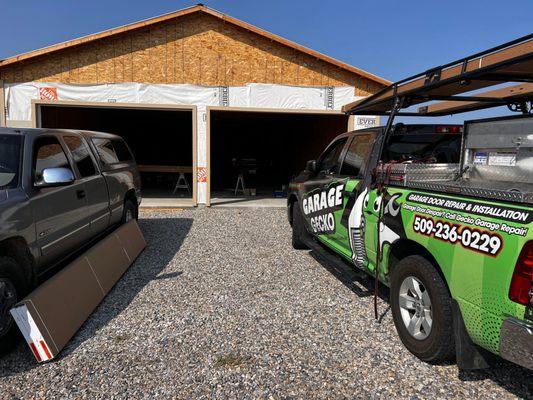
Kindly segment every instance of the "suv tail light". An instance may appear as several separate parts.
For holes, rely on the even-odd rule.
[[[533,241],[529,241],[524,246],[520,254],[513,274],[509,291],[509,298],[513,301],[527,306],[532,301],[531,298],[533,295]]]

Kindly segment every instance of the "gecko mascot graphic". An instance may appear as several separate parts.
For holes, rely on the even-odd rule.
[[[350,244],[352,251],[352,260],[357,267],[362,268],[366,266],[368,260],[365,248],[365,223],[364,210],[369,210],[369,193],[366,187],[363,192],[357,196],[352,208],[348,217],[348,228]],[[399,194],[393,194],[388,200],[383,211],[383,220],[380,224],[380,241],[379,245],[382,251],[385,243],[392,244],[405,235],[401,219],[400,206],[396,201],[401,195]],[[372,210],[377,217],[379,213],[383,199],[382,195],[376,197],[372,205]]]
[[[365,230],[365,220],[363,214],[363,208],[366,208],[368,204],[368,189],[366,188],[356,199],[348,218],[348,228],[350,244],[352,251],[352,259],[356,266],[360,268],[364,267],[367,259],[366,255],[364,239]]]

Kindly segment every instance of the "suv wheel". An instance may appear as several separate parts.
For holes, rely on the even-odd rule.
[[[134,219],[137,219],[137,208],[135,204],[130,200],[126,200],[124,204],[123,214],[122,219],[122,224],[124,224]]]
[[[303,240],[307,234],[306,227],[305,229],[303,217],[298,202],[296,201],[293,206],[293,213],[292,236],[292,245],[294,249],[307,249],[308,247]]]
[[[20,267],[11,257],[0,257],[0,354],[4,354],[12,349],[20,337],[17,327],[10,313],[10,309],[26,294],[27,289],[27,285],[22,275]]]
[[[407,349],[421,360],[432,363],[437,363],[453,359],[455,352],[451,303],[451,299],[444,281],[435,268],[429,261],[421,256],[410,256],[403,259],[397,264],[392,272],[390,298],[393,319],[400,338]]]

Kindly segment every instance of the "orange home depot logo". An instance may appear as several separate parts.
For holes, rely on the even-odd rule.
[[[197,178],[198,182],[207,182],[207,169],[204,167],[198,167],[197,170]]]
[[[43,87],[39,88],[39,96],[41,100],[58,100],[57,89],[58,88],[52,87]]]

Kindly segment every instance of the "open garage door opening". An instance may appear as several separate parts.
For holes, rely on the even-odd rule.
[[[143,197],[169,199],[175,198],[196,199],[193,173],[194,165],[193,109],[159,108],[85,105],[81,106],[37,104],[36,126],[46,128],[58,128],[100,131],[119,135],[125,139],[133,153],[141,171]]]
[[[336,113],[277,112],[210,110],[210,152],[211,196],[213,205],[227,203],[227,198],[244,198],[252,200],[255,194],[256,198],[284,198],[289,180],[305,168],[306,161],[317,158],[331,140],[348,129],[348,116]]]

